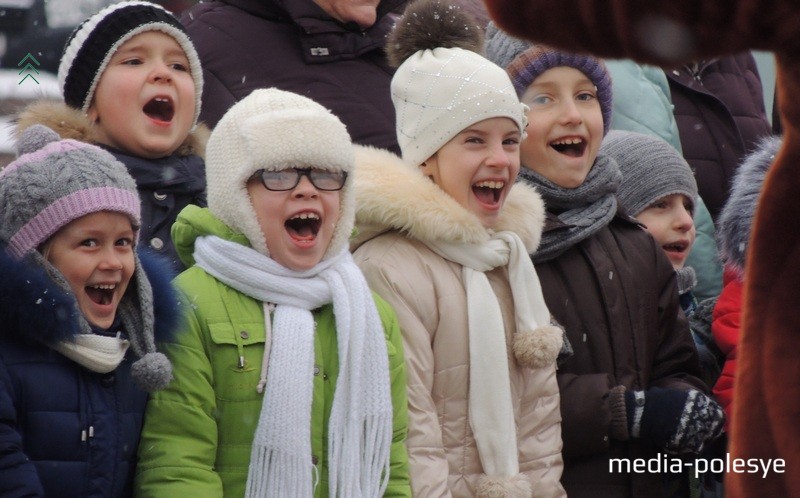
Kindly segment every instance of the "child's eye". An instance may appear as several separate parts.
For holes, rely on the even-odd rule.
[[[530,99],[530,104],[534,106],[542,106],[550,103],[554,100],[552,98],[546,95],[538,95]]]
[[[86,247],[97,247],[98,243],[97,239],[86,239],[82,241],[81,241],[80,245]]]
[[[174,63],[169,66],[178,71],[186,72],[188,71],[188,67],[186,64],[180,63]]]
[[[503,145],[518,145],[519,143],[519,139],[517,138],[508,138],[503,141]]]
[[[115,245],[124,247],[128,247],[133,245],[133,239],[125,237],[124,238],[118,239],[115,244]]]
[[[667,204],[666,201],[662,200],[658,200],[650,205],[649,208],[663,209],[667,208]]]
[[[476,136],[470,136],[465,139],[465,143],[478,144],[483,143],[482,139]]]
[[[143,63],[141,59],[135,58],[130,58],[132,59],[127,59],[120,62],[124,65],[140,65]]]
[[[596,99],[596,95],[590,92],[583,92],[579,94],[578,94],[576,98],[579,101],[590,101]]]

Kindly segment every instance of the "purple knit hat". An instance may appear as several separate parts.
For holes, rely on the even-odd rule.
[[[597,95],[602,114],[604,126],[604,135],[610,128],[613,107],[612,102],[612,81],[606,66],[601,60],[591,56],[560,51],[544,45],[536,45],[528,48],[511,61],[507,68],[508,73],[519,96],[544,72],[555,67],[567,66],[578,70],[585,74],[593,83],[597,89]]]
[[[100,211],[120,212],[129,216],[135,229],[141,225],[140,204],[135,183],[124,166],[109,153],[95,146],[73,140],[61,140],[55,132],[43,125],[34,125],[23,132],[19,146],[20,157],[0,171],[0,239],[6,243],[10,255],[18,259],[36,249],[60,229],[72,221],[85,215]]]

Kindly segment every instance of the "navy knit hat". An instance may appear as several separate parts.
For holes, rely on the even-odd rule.
[[[604,133],[607,133],[610,127],[613,107],[612,102],[612,83],[610,75],[604,63],[600,59],[587,55],[565,52],[543,45],[535,45],[525,50],[513,59],[506,69],[513,83],[518,95],[521,96],[534,80],[547,70],[557,67],[567,66],[578,70],[585,74],[592,82],[596,88],[604,125]],[[503,35],[496,35],[493,39],[495,43],[502,43]]]
[[[170,36],[179,44],[189,61],[190,71],[195,87],[195,111],[194,122],[196,123],[200,113],[203,79],[201,64],[197,53],[182,24],[174,16],[159,5],[143,1],[131,1],[114,4],[98,12],[81,23],[71,34],[65,45],[58,72],[59,84],[66,104],[74,108],[87,112],[92,103],[95,91],[99,81],[110,60],[119,47],[134,36],[149,31],[160,31]]]

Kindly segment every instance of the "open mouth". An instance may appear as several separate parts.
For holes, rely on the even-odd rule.
[[[284,224],[287,231],[292,238],[296,240],[307,241],[311,241],[315,239],[321,227],[321,218],[317,213],[311,212],[302,212],[295,215],[288,219]]]
[[[173,101],[168,97],[164,97],[158,96],[148,101],[143,108],[143,112],[149,117],[155,120],[165,122],[171,122],[175,113]]]
[[[493,205],[499,203],[500,197],[505,184],[503,181],[480,181],[472,185],[472,190],[477,199],[484,204]]]
[[[564,138],[549,143],[549,146],[560,153],[572,157],[579,157],[583,156],[588,144],[586,141],[581,138]]]
[[[665,250],[669,252],[681,253],[685,252],[688,248],[688,243],[682,242],[675,242],[677,243],[666,244],[661,247]]]
[[[98,285],[85,286],[85,290],[90,299],[97,304],[104,305],[108,305],[112,303],[113,298],[116,287],[116,284],[98,284]]]

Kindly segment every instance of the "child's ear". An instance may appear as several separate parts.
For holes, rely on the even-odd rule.
[[[96,109],[96,107],[94,103],[89,107],[89,108],[86,113],[87,118],[93,123],[97,123],[99,119],[99,115]]]

